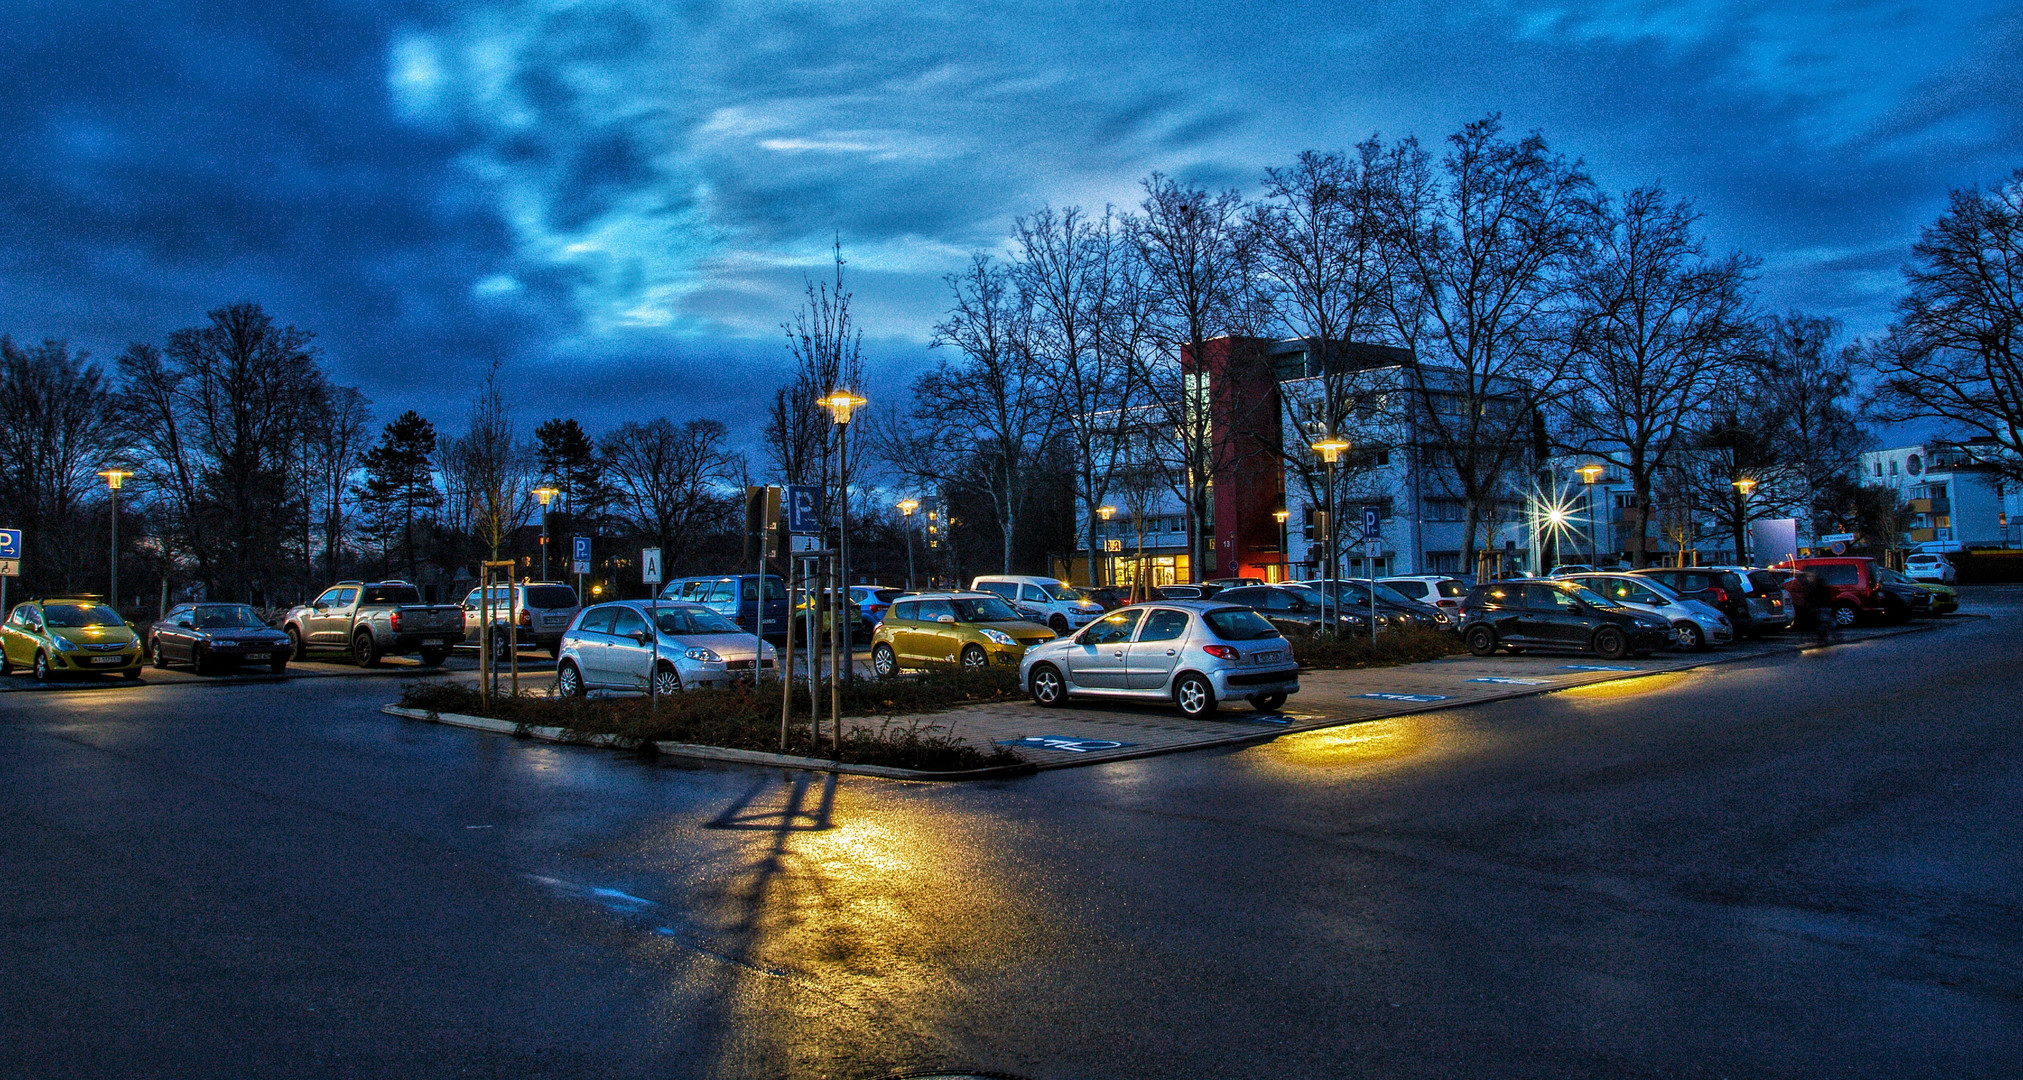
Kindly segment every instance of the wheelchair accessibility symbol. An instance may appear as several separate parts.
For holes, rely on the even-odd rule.
[[[998,745],[1036,749],[1045,749],[1071,753],[1084,753],[1130,747],[1136,744],[1111,740],[1091,739],[1080,739],[1058,736],[1038,736],[998,742]]]

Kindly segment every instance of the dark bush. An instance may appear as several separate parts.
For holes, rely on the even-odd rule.
[[[561,699],[541,695],[499,696],[486,708],[476,688],[447,682],[431,681],[407,684],[400,703],[411,708],[489,717],[526,725],[559,727],[575,735],[615,735],[652,742],[667,741],[779,753],[781,692],[778,682],[723,689],[696,689],[662,697],[657,708],[645,697]],[[1016,673],[1001,668],[973,672],[949,671],[899,679],[858,681],[843,688],[844,734],[839,748],[833,745],[827,685],[820,688],[825,725],[819,746],[809,735],[807,687],[799,684],[793,697],[786,753],[848,762],[937,771],[948,771],[1020,764],[1024,759],[1007,748],[995,747],[986,753],[955,737],[952,728],[903,720],[904,715],[938,711],[959,705],[1019,697]]]
[[[1339,641],[1326,635],[1292,637],[1291,642],[1292,655],[1305,667],[1316,669],[1346,669],[1387,666],[1421,662],[1456,654],[1464,650],[1456,634],[1436,630],[1407,629],[1381,632],[1374,643],[1366,636],[1347,637]]]

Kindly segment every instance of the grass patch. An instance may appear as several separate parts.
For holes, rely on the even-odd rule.
[[[1381,632],[1374,643],[1368,636],[1356,636],[1338,640],[1324,635],[1292,637],[1290,641],[1292,654],[1305,667],[1316,669],[1350,669],[1392,666],[1426,661],[1460,653],[1465,650],[1457,635],[1443,631],[1412,628]]]
[[[404,686],[400,704],[410,708],[488,717],[526,725],[559,727],[575,735],[616,735],[649,741],[667,741],[779,753],[781,692],[778,682],[722,689],[693,689],[661,698],[656,710],[645,697],[563,699],[531,694],[495,697],[490,707],[485,707],[476,688],[430,680]],[[819,746],[810,738],[806,684],[796,686],[785,753],[862,764],[936,771],[950,771],[1021,764],[1024,758],[1003,746],[983,752],[956,737],[952,727],[906,720],[905,715],[944,710],[957,705],[1020,698],[1016,673],[1003,669],[950,671],[892,680],[859,680],[842,690],[844,731],[840,747],[832,747],[828,716],[828,687],[821,688],[825,732]]]

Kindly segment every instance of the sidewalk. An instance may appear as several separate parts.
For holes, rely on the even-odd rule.
[[[1611,661],[1584,655],[1461,656],[1399,667],[1302,673],[1302,690],[1278,713],[1260,713],[1241,701],[1224,703],[1213,717],[1190,720],[1171,707],[1085,700],[1051,710],[1026,701],[972,706],[926,716],[894,718],[895,724],[939,725],[975,745],[1013,744],[1041,769],[1071,767],[1194,749],[1269,740],[1282,734],[1553,692],[1565,689],[1774,656],[1794,656],[1813,647],[1809,635],[1786,634],[1780,641],[1744,642],[1730,649],[1698,654],[1659,653],[1646,658]],[[1942,622],[1842,631],[1836,645],[1937,629]]]

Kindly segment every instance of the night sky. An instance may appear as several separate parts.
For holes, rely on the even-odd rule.
[[[453,428],[486,364],[500,362],[524,424],[574,414],[600,430],[627,418],[717,416],[745,440],[786,363],[780,327],[840,236],[867,336],[873,401],[902,395],[944,301],[942,277],[1040,203],[1135,206],[1139,179],[1152,170],[1254,194],[1259,173],[1299,152],[1415,133],[1428,143],[1491,110],[1516,132],[1536,128],[1613,190],[1656,179],[1699,204],[1714,245],[1762,255],[1765,303],[1835,315],[1859,333],[1882,326],[1915,232],[1942,210],[1947,188],[1997,183],[2023,161],[2023,10],[1991,3],[1717,3],[1021,4],[747,3],[327,0],[193,3],[0,3],[9,30],[0,126],[0,329],[20,340],[60,336],[108,361],[130,340],[156,341],[222,303],[249,298],[316,335],[336,381],[363,388],[384,420],[410,406]]]

